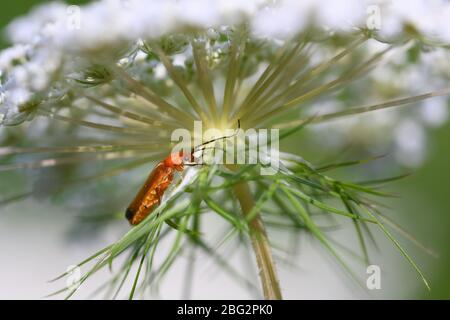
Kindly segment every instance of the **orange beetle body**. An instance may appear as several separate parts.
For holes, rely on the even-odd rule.
[[[146,180],[146,181],[136,196],[127,209],[125,215],[131,225],[136,225],[143,221],[160,203],[164,193],[173,181],[175,171],[184,171],[184,155],[183,151],[173,153],[165,159],[157,164]],[[188,158],[189,161],[193,161],[193,156],[189,153]]]

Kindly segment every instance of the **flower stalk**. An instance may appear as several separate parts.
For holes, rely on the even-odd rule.
[[[264,297],[267,300],[281,300],[282,296],[280,288],[277,274],[267,234],[260,214],[256,212],[248,223],[249,229],[249,235],[251,239],[253,249],[259,270],[259,274],[263,291]],[[242,213],[246,218],[251,212],[255,205],[251,191],[248,183],[239,183],[233,189],[242,209]]]

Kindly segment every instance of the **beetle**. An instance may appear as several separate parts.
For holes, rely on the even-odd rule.
[[[176,172],[182,172],[186,166],[202,165],[195,162],[194,153],[205,149],[204,146],[209,144],[218,140],[230,138],[236,135],[238,131],[237,132],[232,135],[226,136],[210,140],[202,144],[191,149],[191,152],[185,152],[182,150],[171,154],[156,165],[147,178],[144,184],[126,210],[125,216],[131,225],[136,225],[143,221],[150,213],[158,207],[165,192],[172,183]],[[240,129],[240,121],[238,120],[238,130]]]

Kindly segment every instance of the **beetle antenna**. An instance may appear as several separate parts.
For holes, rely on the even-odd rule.
[[[238,119],[238,125],[236,131],[232,135],[219,137],[219,138],[212,139],[201,144],[193,148],[192,149],[192,153],[197,151],[195,150],[196,149],[200,147],[204,146],[216,141],[226,139],[231,138],[237,135],[239,131],[241,126],[240,123],[240,119]],[[202,149],[196,150],[198,151],[200,150],[204,150],[204,148]]]

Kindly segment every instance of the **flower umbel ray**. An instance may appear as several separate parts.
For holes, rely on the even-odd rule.
[[[17,103],[10,98],[21,88],[16,81],[18,66],[10,66],[2,76],[6,96],[0,110],[9,142],[0,149],[0,171],[37,170],[57,177],[43,190],[36,184],[23,183],[24,190],[0,201],[1,205],[43,193],[67,200],[93,182],[116,191],[114,199],[98,196],[96,200],[109,205],[90,207],[83,223],[102,225],[109,223],[125,223],[123,212],[133,192],[143,180],[141,176],[171,153],[171,133],[177,128],[194,129],[194,121],[201,121],[205,129],[216,128],[223,130],[236,127],[238,120],[244,130],[254,128],[280,128],[280,141],[289,137],[298,139],[317,123],[420,102],[434,97],[450,95],[450,87],[440,86],[429,92],[400,91],[401,95],[371,105],[373,92],[361,92],[340,110],[311,112],[311,108],[326,102],[337,103],[356,88],[368,90],[374,82],[370,74],[394,52],[430,44],[424,37],[407,35],[373,50],[371,44],[381,35],[360,26],[344,34],[326,32],[310,25],[283,38],[257,36],[245,13],[242,20],[227,26],[215,25],[209,28],[188,24],[159,35],[141,34],[137,37],[110,39],[95,49],[87,45],[74,52],[60,49],[55,68],[48,68],[49,83],[42,88],[31,88]],[[321,244],[357,282],[359,277],[347,263],[328,231],[333,226],[322,226],[316,219],[323,216],[329,223],[350,221],[358,239],[359,258],[365,266],[370,263],[370,245],[374,240],[374,231],[384,234],[405,258],[428,288],[428,283],[420,269],[394,236],[390,229],[404,236],[426,252],[433,253],[383,213],[377,199],[396,196],[379,188],[382,184],[406,177],[402,175],[357,183],[334,178],[331,170],[361,165],[378,159],[373,158],[315,165],[303,159],[299,150],[288,154],[282,146],[278,173],[268,176],[260,175],[261,164],[224,165],[216,164],[187,168],[148,217],[113,243],[79,263],[78,267],[88,268],[75,288],[63,288],[55,294],[66,293],[69,298],[100,269],[111,267],[111,279],[100,288],[110,298],[119,297],[127,282],[131,284],[129,298],[153,293],[181,257],[199,251],[208,256],[234,280],[267,299],[282,299],[282,285],[278,280],[274,248],[280,246],[269,236],[274,229],[309,234]],[[242,246],[251,245],[261,283],[254,284],[220,252],[226,242]],[[203,217],[213,214],[220,218],[223,233],[212,241]],[[22,63],[25,69],[38,56],[55,48],[45,42],[36,44]],[[158,250],[162,243],[170,246],[168,251]],[[73,41],[79,41],[80,34],[73,34]],[[32,133],[44,126],[39,136]],[[362,105],[352,108],[354,100]],[[56,281],[69,275],[65,272]]]

